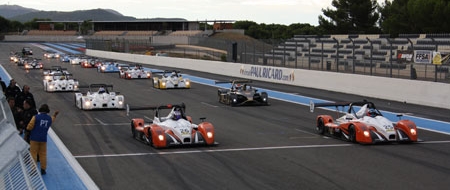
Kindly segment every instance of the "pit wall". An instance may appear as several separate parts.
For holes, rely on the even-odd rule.
[[[325,90],[353,94],[370,97],[390,100],[434,107],[450,109],[450,84],[424,81],[393,78],[371,76],[310,70],[286,68],[267,66],[213,61],[155,56],[142,55],[102,51],[87,49],[86,55],[143,64],[179,68],[229,76],[232,78],[245,78],[255,80],[292,85]]]

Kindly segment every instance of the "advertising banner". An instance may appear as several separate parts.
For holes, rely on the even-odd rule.
[[[424,50],[415,50],[414,53],[414,63],[432,64],[432,51]]]

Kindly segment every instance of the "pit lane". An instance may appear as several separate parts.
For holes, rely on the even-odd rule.
[[[0,50],[4,52],[0,58],[5,69],[21,84],[29,84],[36,100],[41,103],[49,103],[52,110],[61,110],[53,129],[98,186],[102,189],[286,189],[409,189],[443,189],[449,186],[450,156],[450,136],[419,129],[419,136],[425,142],[413,144],[394,144],[367,146],[352,144],[332,138],[324,138],[315,134],[314,128],[315,124],[314,119],[317,114],[334,114],[325,110],[319,110],[310,114],[309,107],[277,100],[271,100],[271,106],[253,107],[228,107],[217,102],[217,88],[194,83],[191,90],[159,90],[151,88],[149,80],[128,80],[120,79],[117,73],[107,74],[97,73],[95,69],[86,69],[76,65],[63,64],[56,60],[43,60],[46,65],[64,65],[82,84],[103,83],[113,84],[115,91],[120,91],[130,105],[149,105],[184,102],[187,106],[187,112],[197,122],[200,117],[205,117],[214,124],[216,131],[216,139],[221,145],[211,147],[173,148],[157,150],[131,138],[129,122],[131,117],[152,117],[151,112],[141,111],[132,112],[128,117],[124,111],[80,111],[74,105],[73,93],[47,93],[42,90],[42,72],[37,70],[27,72],[13,64],[9,63],[8,53],[12,50],[20,50],[25,44],[10,44],[0,43]],[[289,86],[255,82],[255,86],[335,101],[358,101],[366,97]],[[432,119],[448,121],[448,110],[439,109],[382,100],[373,100],[380,109],[396,112],[409,112]],[[188,74],[218,80],[227,80],[227,77],[190,71],[181,71]],[[38,48],[32,48],[37,56],[43,54]]]

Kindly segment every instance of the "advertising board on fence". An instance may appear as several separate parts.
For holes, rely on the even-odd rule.
[[[397,50],[397,62],[400,63],[411,63],[413,61],[413,57],[414,53],[412,50]]]
[[[431,64],[432,62],[432,51],[424,50],[415,50],[414,53],[414,63],[418,63]]]

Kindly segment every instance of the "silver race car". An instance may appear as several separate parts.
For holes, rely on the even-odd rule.
[[[124,95],[118,95],[118,92],[113,92],[113,85],[101,84],[92,84],[88,86],[89,90],[85,93],[75,93],[75,105],[80,109],[84,110],[105,109],[124,109]]]

